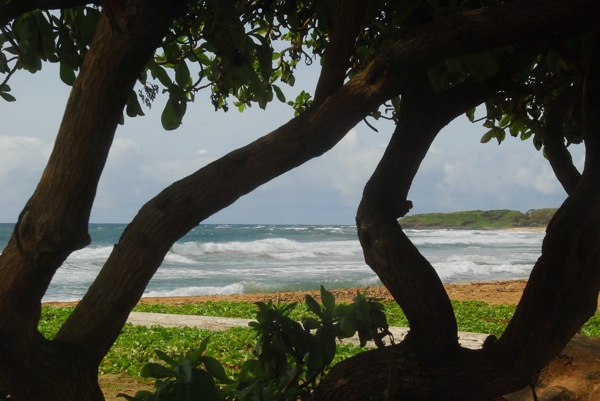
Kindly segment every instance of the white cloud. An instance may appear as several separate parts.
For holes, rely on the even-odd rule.
[[[543,207],[557,207],[566,196],[563,191],[546,159],[527,142],[523,142],[509,139],[500,146],[483,145],[476,143],[453,147],[443,143],[436,145],[434,149],[444,148],[443,158],[438,151],[427,157],[424,168],[418,175],[411,193],[411,198],[415,203],[415,213],[430,211],[444,211],[478,209],[496,209],[505,208],[521,210]]]
[[[14,169],[38,170],[40,166],[43,166],[44,162],[49,156],[51,149],[50,145],[34,137],[22,136],[12,136],[0,135],[0,174],[5,174]]]
[[[152,180],[162,184],[166,186],[193,173],[215,159],[214,155],[207,152],[200,154],[195,154],[189,157],[163,159],[159,158],[146,159],[142,161],[140,169],[145,179]]]
[[[47,143],[36,138],[25,136],[12,136],[0,135],[0,186],[3,190],[0,199],[0,222],[14,222],[23,206],[34,190],[40,177],[51,150],[51,146]]]
[[[340,194],[347,204],[358,205],[364,186],[380,160],[385,150],[386,142],[389,138],[379,135],[376,143],[369,143],[365,140],[365,136],[370,134],[363,131],[360,136],[357,130],[353,128],[337,146],[320,158],[310,164],[306,178],[322,188],[331,188]]]

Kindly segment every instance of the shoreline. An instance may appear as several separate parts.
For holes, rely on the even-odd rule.
[[[444,286],[451,300],[464,301],[481,301],[492,305],[505,304],[517,304],[526,285],[528,279],[517,279],[513,280],[504,280],[445,284]],[[296,302],[303,303],[306,295],[310,295],[318,301],[320,300],[320,290],[310,290],[308,291],[282,291],[270,293],[237,294],[217,295],[183,296],[157,297],[143,297],[137,304],[161,304],[180,305],[197,303],[226,301],[233,302],[246,302],[250,303],[259,302],[289,303]],[[335,289],[326,289],[335,295],[336,302],[351,302],[357,292],[366,293],[366,297],[371,297],[386,301],[393,301],[392,297],[386,288],[381,286],[362,287]],[[57,306],[75,306],[79,301],[69,302],[46,302],[42,305]]]

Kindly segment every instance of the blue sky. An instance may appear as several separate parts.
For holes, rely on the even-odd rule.
[[[182,126],[176,131],[165,132],[160,125],[161,100],[143,117],[128,120],[118,130],[98,192],[91,218],[92,222],[128,222],[145,202],[169,184],[281,125],[292,117],[292,110],[283,104],[272,104],[265,112],[256,106],[242,114],[233,109],[227,113],[214,111],[209,101],[201,99],[189,106]],[[463,117],[446,127],[435,141],[414,182],[409,197],[415,205],[411,213],[442,212],[481,209],[512,209],[524,211],[535,208],[558,207],[565,197],[547,162],[531,143],[510,138],[499,147],[496,143],[480,144],[479,140],[485,129]],[[328,153],[266,184],[206,221],[212,223],[335,224],[352,224],[363,187],[385,149],[393,128],[389,122],[376,122],[378,134],[362,124],[354,128],[338,146]],[[10,83],[18,102],[8,103],[0,99],[2,122],[0,133],[0,222],[14,222],[38,181],[52,147],[69,91],[59,79],[55,66],[46,66],[42,72],[34,75],[19,72]],[[317,78],[310,72],[299,75],[296,85],[286,92],[290,99],[303,89],[312,90]],[[583,149],[578,149],[574,157],[579,167],[583,165]]]

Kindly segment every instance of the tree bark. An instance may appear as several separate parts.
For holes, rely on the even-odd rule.
[[[100,20],[96,35],[72,90],[54,148],[37,188],[20,215],[10,242],[0,257],[0,379],[15,400],[99,400],[103,398],[97,383],[97,368],[101,358],[98,353],[86,354],[67,342],[45,340],[36,329],[40,314],[40,302],[55,272],[70,253],[88,244],[90,240],[87,231],[89,216],[100,175],[105,163],[122,111],[140,71],[152,55],[175,17],[179,3],[146,2],[139,0],[133,0],[123,4],[122,14],[116,17],[128,24],[116,29],[104,15]]]
[[[571,154],[565,145],[563,132],[564,114],[564,109],[569,107],[569,102],[574,101],[571,97],[573,90],[560,94],[552,104],[548,106],[548,116],[546,121],[544,135],[544,149],[554,173],[567,194],[571,194],[575,189],[580,180],[581,175],[573,163]]]
[[[355,50],[355,45],[357,37],[364,22],[365,8],[365,0],[336,0],[333,5],[334,11],[332,20],[333,26],[319,79],[315,92],[314,98],[316,104],[321,103],[328,96],[343,85],[349,65],[351,57]]]

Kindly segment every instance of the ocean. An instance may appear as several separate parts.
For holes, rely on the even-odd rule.
[[[323,284],[327,289],[374,286],[382,284],[364,261],[355,226],[299,225],[212,225],[199,225],[173,245],[157,273],[148,285],[144,296],[208,295],[318,289]],[[405,230],[423,255],[429,259],[444,283],[515,279],[528,277],[532,267],[539,256],[544,232],[489,230]],[[68,301],[81,299],[125,228],[125,224],[90,224],[90,231],[93,244],[72,254],[56,274],[43,301]],[[13,224],[0,224],[0,243],[3,248],[12,233]]]

